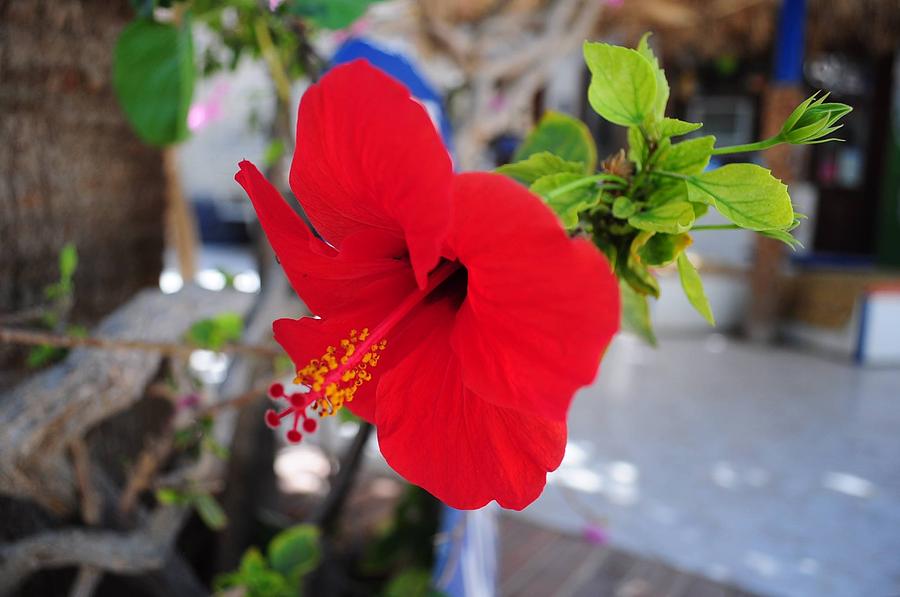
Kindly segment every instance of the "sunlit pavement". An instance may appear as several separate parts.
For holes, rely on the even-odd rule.
[[[803,596],[888,596],[900,594],[900,370],[861,369],[846,363],[785,349],[744,344],[716,335],[694,338],[661,338],[660,347],[652,350],[631,337],[617,337],[595,385],[579,394],[570,413],[570,442],[562,467],[552,475],[544,496],[521,515],[552,527],[581,533],[588,517],[606,517],[611,544],[765,594]]]

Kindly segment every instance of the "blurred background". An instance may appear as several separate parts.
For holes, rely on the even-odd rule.
[[[883,597],[900,594],[900,62],[900,3],[896,0],[386,0],[0,1],[0,594],[41,595],[291,595],[429,595],[454,595],[670,597],[761,595]],[[271,320],[305,313],[284,279],[233,176],[241,158],[254,162],[286,191],[297,104],[305,89],[332,65],[363,57],[405,83],[428,109],[460,169],[489,169],[506,162],[545,110],[566,112],[587,122],[604,158],[627,144],[623,130],[601,121],[586,102],[589,75],[580,52],[585,38],[632,46],[646,30],[672,87],[668,115],[703,124],[721,145],[743,144],[775,134],[794,107],[819,88],[854,108],[839,135],[845,142],[776,148],[751,157],[788,183],[797,210],[809,216],[794,233],[804,246],[795,251],[747,231],[698,231],[691,247],[719,325],[710,329],[679,291],[675,269],[656,271],[664,296],[651,307],[658,347],[622,332],[614,341],[595,384],[575,397],[566,457],[539,500],[523,512],[455,513],[399,479],[382,461],[369,428],[351,417],[328,421],[293,447],[262,425],[267,385],[292,373],[270,336]]]

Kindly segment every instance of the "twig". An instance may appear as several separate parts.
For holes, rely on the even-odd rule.
[[[70,449],[81,499],[81,514],[85,523],[92,526],[100,522],[102,506],[102,498],[94,487],[91,478],[89,450],[83,438],[77,438],[70,443]]]
[[[0,327],[0,343],[28,345],[41,345],[65,348],[83,347],[110,350],[135,350],[153,352],[171,356],[187,357],[199,348],[181,343],[144,341],[98,337],[82,337],[54,334],[41,331]],[[217,352],[276,357],[283,354],[280,349],[264,345],[232,343],[220,347]]]
[[[69,592],[69,597],[91,597],[102,579],[103,573],[99,569],[89,566],[82,566],[79,570],[78,575]]]
[[[31,573],[44,568],[58,568],[76,565],[92,567],[122,574],[136,574],[160,569],[169,555],[177,530],[181,527],[186,510],[174,507],[160,507],[154,513],[145,528],[128,534],[106,531],[92,531],[81,529],[70,529],[45,532],[30,536],[12,544],[0,545],[0,595],[8,595]]]
[[[174,434],[168,431],[164,436],[151,441],[149,446],[142,451],[138,458],[137,463],[132,470],[118,501],[118,510],[123,517],[127,517],[132,511],[140,494],[151,486],[154,477],[171,452],[174,444]]]

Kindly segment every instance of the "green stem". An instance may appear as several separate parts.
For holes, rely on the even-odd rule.
[[[731,146],[713,148],[712,155],[717,155],[752,152],[764,150],[785,142],[780,134],[767,139],[753,143]]]
[[[258,18],[254,24],[254,28],[257,40],[259,44],[261,53],[267,65],[275,86],[279,98],[285,105],[290,106],[291,102],[290,81],[278,53],[268,27],[263,18]]]
[[[547,198],[552,198],[563,194],[572,190],[593,184],[597,182],[601,182],[606,181],[612,183],[616,186],[623,186],[627,185],[627,181],[623,178],[612,174],[598,174],[596,175],[584,177],[561,186],[554,189],[547,194]]]
[[[690,229],[691,231],[714,230],[725,230],[740,229],[740,226],[733,224],[723,224],[719,225],[706,225],[694,226]]]

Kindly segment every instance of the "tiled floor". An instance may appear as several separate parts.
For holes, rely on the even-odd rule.
[[[578,395],[570,415],[570,443],[562,468],[552,475],[543,497],[521,515],[554,529],[581,532],[586,516],[604,517],[614,546],[762,594],[813,597],[887,597],[900,594],[900,370],[869,370],[785,349],[756,347],[713,335],[696,338],[662,338],[660,348],[653,350],[628,337],[620,337],[613,345],[596,384]]]
[[[503,597],[752,597],[753,595],[731,586],[686,573],[656,561],[639,557],[614,548],[594,546],[578,538],[545,529],[524,521],[519,517],[501,516],[499,525],[501,546],[499,594]]]

